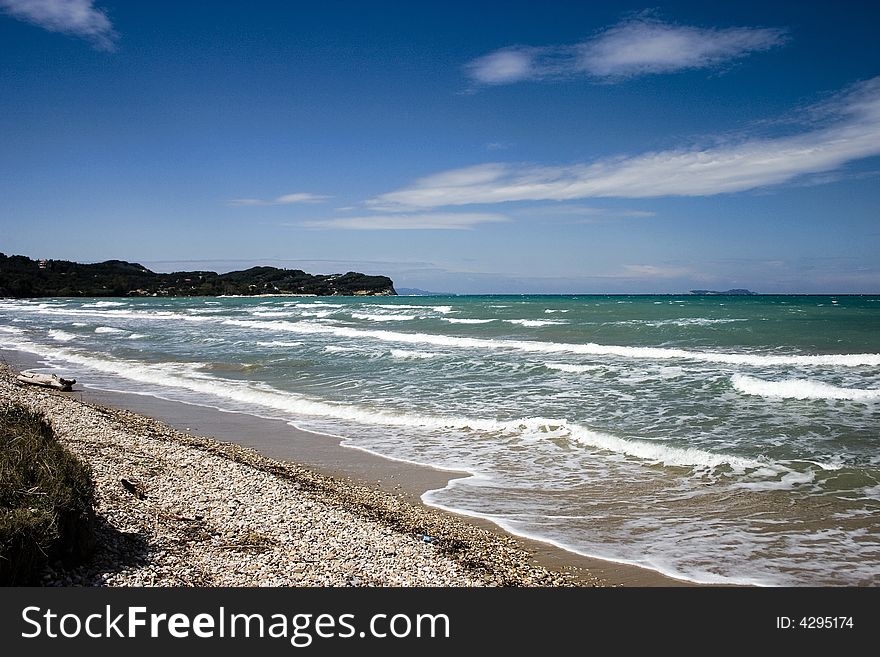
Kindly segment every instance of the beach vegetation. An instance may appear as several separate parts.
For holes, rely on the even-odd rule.
[[[37,583],[45,566],[60,561],[67,565],[73,565],[88,556],[94,548],[94,489],[89,467],[59,442],[50,424],[42,415],[14,404],[0,407],[0,585],[27,585]]]

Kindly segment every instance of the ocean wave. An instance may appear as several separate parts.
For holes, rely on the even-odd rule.
[[[389,351],[393,358],[404,359],[429,359],[439,355],[435,352],[413,351],[393,349]]]
[[[634,457],[652,463],[669,466],[710,469],[722,466],[728,466],[738,473],[744,473],[750,471],[759,471],[768,475],[786,471],[786,467],[764,460],[756,460],[719,453],[710,452],[699,448],[683,448],[652,441],[625,439],[575,426],[572,430],[572,438],[575,442],[595,448]]]
[[[493,322],[497,320],[493,319],[480,319],[458,318],[453,318],[443,317],[442,320],[449,323],[458,324],[483,324]]]
[[[566,324],[566,321],[558,320],[540,320],[518,319],[512,320],[503,320],[507,323],[525,326],[526,327],[541,327],[551,325],[555,325]]]
[[[101,308],[119,306],[125,306],[129,304],[127,302],[105,301],[98,301],[98,302],[83,304],[82,307],[87,308]]]
[[[293,347],[300,346],[304,343],[296,341],[259,341],[256,343],[258,346],[271,347]]]
[[[624,320],[609,323],[615,325],[638,325],[655,327],[672,326],[686,327],[695,326],[711,326],[717,324],[724,324],[749,321],[748,319],[740,318],[683,318],[660,320]]]
[[[300,302],[287,302],[281,305],[287,306],[292,305],[296,307],[303,308],[317,308],[315,307],[324,308],[342,308],[345,306],[342,304],[337,304],[329,303],[318,301],[308,303]]]
[[[880,389],[863,389],[838,387],[820,381],[789,379],[774,381],[763,380],[741,374],[737,374],[730,378],[734,388],[740,392],[749,395],[773,398],[783,398],[808,400],[813,399],[864,401],[880,401]]]
[[[173,321],[204,322],[215,321],[214,317],[197,316],[169,311],[145,311],[114,309],[110,308],[102,310],[98,309],[90,310],[71,308],[62,308],[43,306],[28,307],[19,305],[16,310],[23,310],[41,315],[65,317],[87,317],[129,319],[165,321]]]
[[[397,304],[362,304],[361,307],[364,308],[399,309],[407,309],[430,310],[431,306],[419,305]]]
[[[334,308],[330,310],[316,311],[303,311],[299,314],[304,317],[310,317],[325,318],[330,316],[337,312]]]
[[[381,315],[373,314],[351,313],[351,317],[355,319],[360,319],[379,322],[390,321],[408,321],[417,318],[413,315],[391,315],[379,314]]]
[[[413,345],[427,345],[460,348],[521,351],[528,353],[559,353],[655,360],[681,360],[762,367],[791,365],[800,366],[837,366],[852,367],[880,365],[880,354],[863,353],[857,354],[797,355],[738,354],[734,353],[690,351],[685,349],[658,347],[636,347],[587,343],[583,344],[477,338],[421,333],[406,333],[384,330],[374,330],[300,322],[274,321],[261,322],[244,320],[227,319],[222,323],[276,332],[288,332],[308,334],[324,334],[357,339],[362,338]]]
[[[77,336],[62,330],[51,330],[47,333],[52,339],[61,342],[68,342],[76,339]]]
[[[194,308],[190,309],[187,309],[187,312],[194,315],[209,314],[215,314],[228,312],[227,308]]]
[[[659,442],[619,437],[595,431],[563,419],[532,417],[507,420],[439,416],[369,409],[352,404],[335,404],[309,399],[273,388],[267,384],[226,379],[203,372],[211,365],[204,363],[178,363],[148,364],[135,361],[88,355],[62,347],[48,349],[41,345],[23,342],[20,348],[53,358],[57,358],[140,383],[187,390],[212,397],[283,412],[292,416],[314,416],[355,422],[360,424],[489,433],[521,437],[528,440],[565,439],[584,446],[657,464],[705,470],[725,465],[737,472],[777,473],[788,469],[771,462],[750,459],[693,448],[681,448]]]
[[[258,317],[268,317],[272,318],[283,317],[291,317],[295,316],[295,313],[291,311],[282,311],[270,310],[255,309],[247,311],[252,315]]]
[[[120,328],[104,326],[100,326],[95,328],[94,332],[98,334],[107,333],[127,333],[128,331]]]
[[[331,345],[323,347],[323,351],[326,353],[344,353],[357,352],[361,352],[364,350],[354,347],[348,347],[342,346]]]
[[[604,369],[604,367],[600,365],[583,365],[545,362],[544,366],[551,369],[568,373],[580,373]]]

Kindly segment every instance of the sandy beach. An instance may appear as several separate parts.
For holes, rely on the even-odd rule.
[[[136,395],[91,390],[78,384],[71,394],[15,384],[14,373],[40,364],[29,354],[5,351],[0,391],[4,403],[13,401],[46,414],[63,443],[90,464],[96,482],[99,546],[91,562],[75,570],[49,569],[42,580],[48,585],[173,586],[661,586],[684,584],[647,570],[584,557],[538,542],[509,535],[489,522],[462,517],[424,506],[419,498],[424,491],[439,487],[460,474],[406,464],[340,446],[339,439],[297,430],[285,422]],[[122,485],[122,478],[138,486],[134,494]]]

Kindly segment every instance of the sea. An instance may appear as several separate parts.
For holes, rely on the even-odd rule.
[[[91,388],[130,392],[288,421],[292,426],[344,438],[342,444],[389,458],[468,474],[422,496],[429,505],[493,521],[512,533],[545,541],[575,553],[639,566],[698,583],[779,586],[880,586],[880,296],[577,296],[263,297],[0,300],[0,347],[38,354],[47,371],[63,370]]]

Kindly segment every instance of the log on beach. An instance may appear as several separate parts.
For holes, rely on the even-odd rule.
[[[54,374],[42,374],[38,373],[22,372],[17,376],[17,380],[21,383],[46,387],[53,388],[61,391],[68,392],[72,390],[72,386],[76,383],[76,379],[66,379]]]

